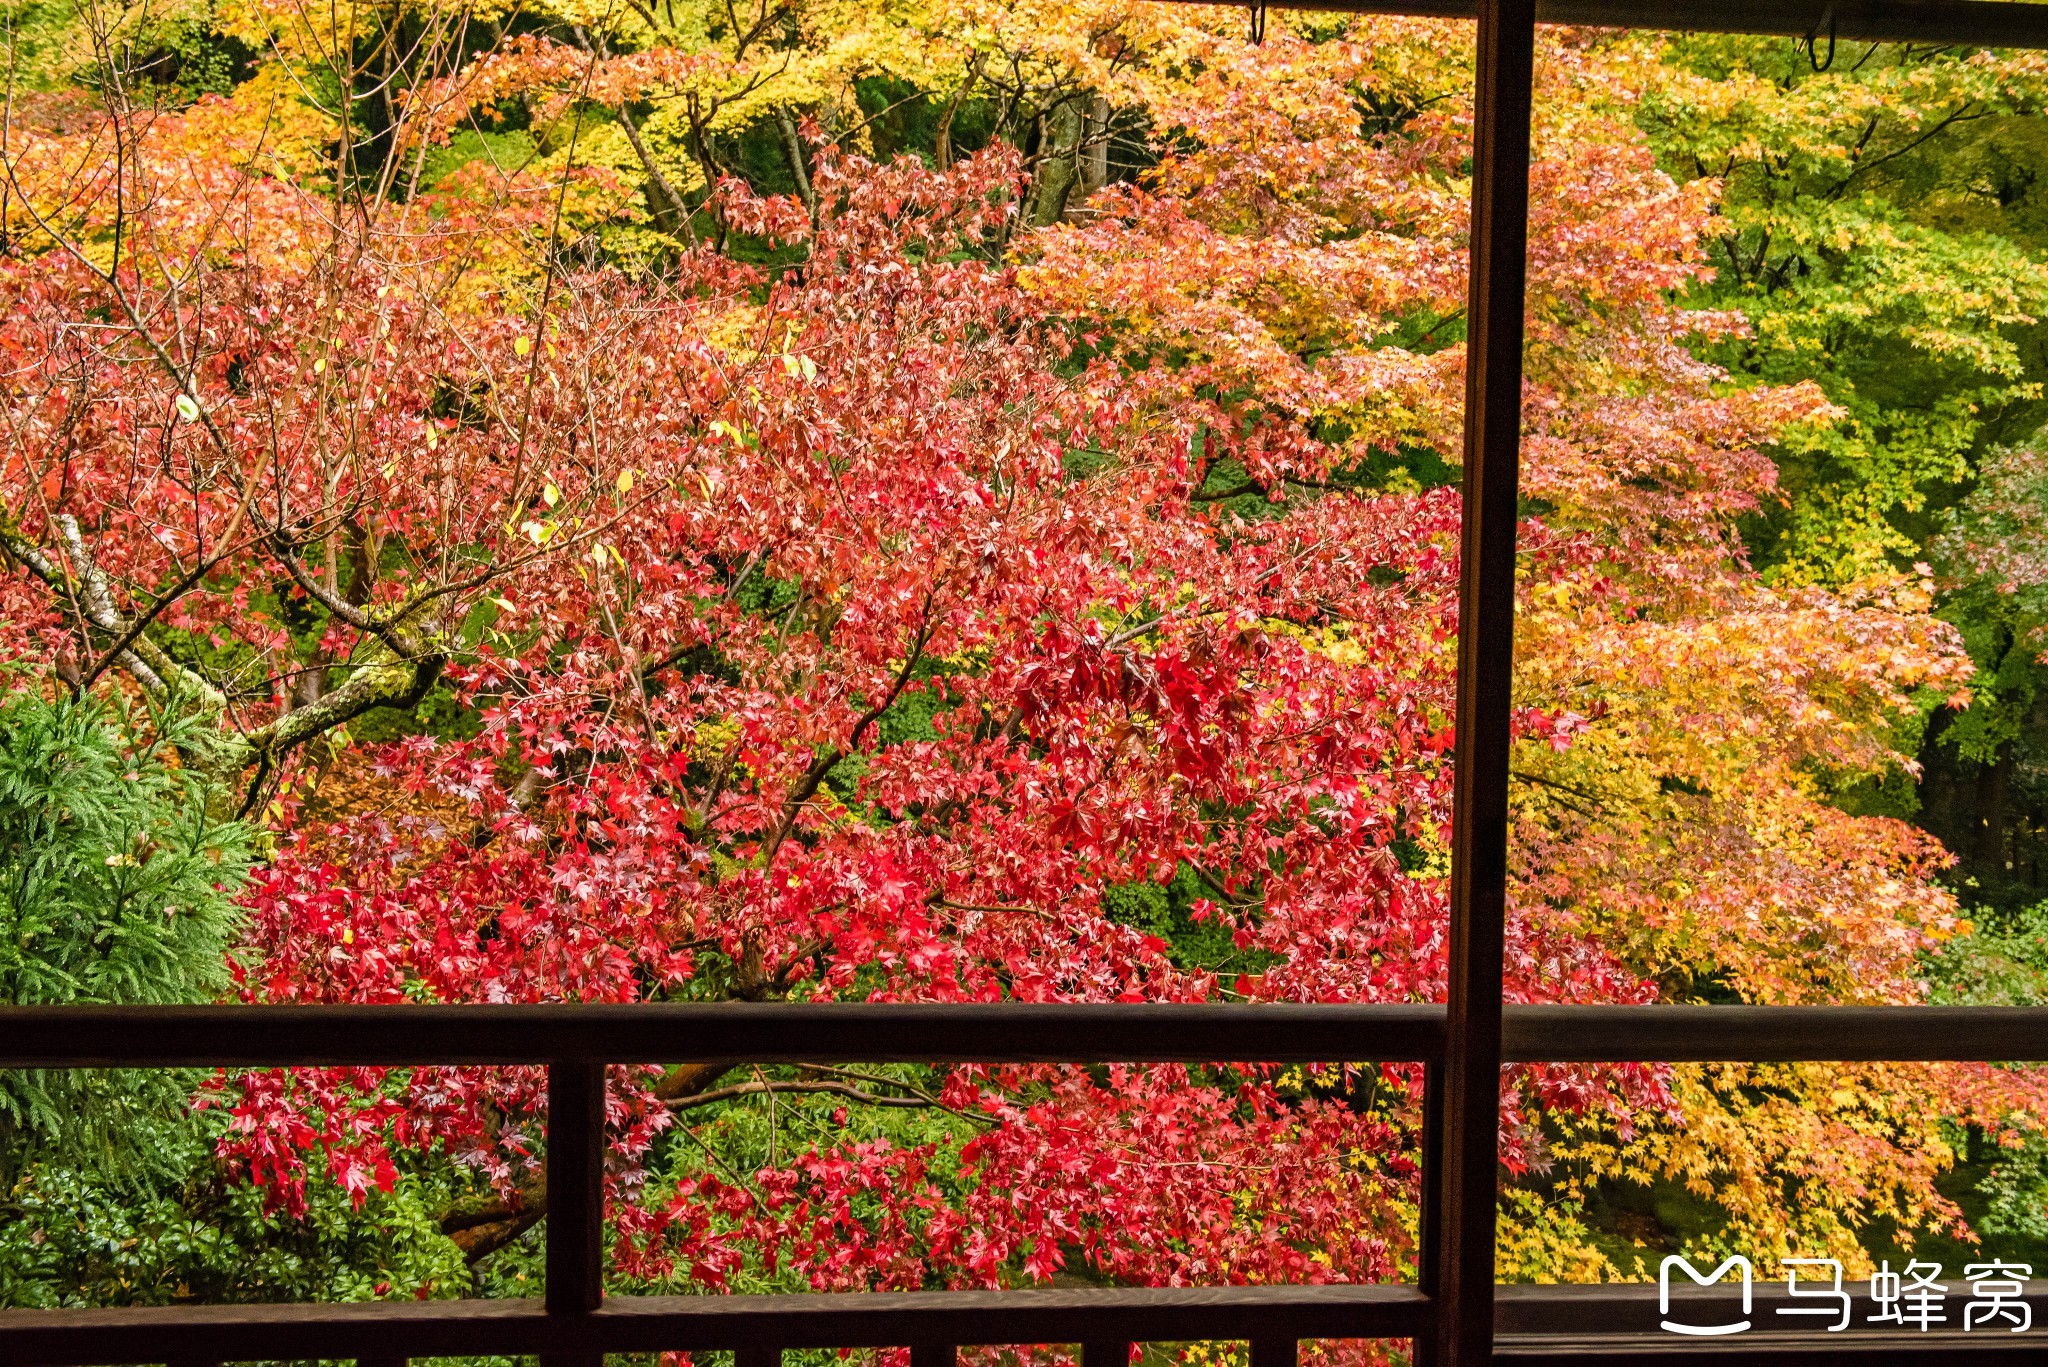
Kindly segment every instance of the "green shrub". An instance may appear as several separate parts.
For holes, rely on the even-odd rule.
[[[175,758],[185,724],[171,714],[145,715],[95,697],[50,699],[19,689],[0,700],[0,1000],[15,1004],[165,1004],[216,1001],[229,986],[228,955],[239,923],[235,896],[249,869],[254,833],[217,813],[224,794]],[[175,1070],[19,1070],[0,1072],[0,1179],[11,1183],[29,1163],[51,1161],[124,1182],[161,1169],[173,1149],[163,1130],[188,1123],[193,1075]]]

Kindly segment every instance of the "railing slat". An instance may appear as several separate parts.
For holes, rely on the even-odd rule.
[[[548,1066],[549,1113],[547,1123],[546,1308],[550,1315],[560,1318],[584,1317],[596,1311],[603,1302],[603,1198],[605,1065],[584,1060],[558,1060]],[[602,1367],[602,1349],[575,1346],[543,1356],[543,1367]]]
[[[1297,1367],[1299,1345],[1298,1340],[1290,1336],[1258,1336],[1250,1341],[1250,1367]]]
[[[1081,1344],[1080,1367],[1130,1367],[1131,1341],[1115,1339],[1086,1340]]]
[[[1437,1179],[1443,1152],[1442,1099],[1442,1064],[1426,1063],[1423,1068],[1423,1093],[1416,1263],[1420,1291],[1435,1298],[1442,1264],[1439,1246],[1444,1235],[1442,1213]],[[1437,1367],[1435,1335],[1424,1335],[1413,1342],[1410,1356],[1415,1367]]]

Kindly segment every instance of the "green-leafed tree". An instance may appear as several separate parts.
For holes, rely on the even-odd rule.
[[[0,1305],[32,1306],[201,1299],[362,1299],[391,1288],[467,1287],[467,1268],[428,1210],[442,1199],[428,1186],[410,1185],[357,1211],[340,1189],[324,1189],[302,1219],[283,1223],[212,1154],[228,1117],[193,1104],[204,1077],[190,1070],[0,1071]],[[230,798],[176,754],[200,748],[204,736],[181,710],[123,710],[112,695],[49,697],[18,680],[0,703],[0,1000],[10,1004],[168,1004],[215,1001],[230,989],[230,951],[243,920],[236,902],[258,847],[254,829],[222,814]]]
[[[1788,428],[1773,451],[1781,495],[1748,523],[1748,543],[1760,567],[1777,583],[1838,586],[1931,560],[1945,589],[1939,612],[1962,631],[1978,670],[1969,709],[1935,708],[1920,744],[1920,788],[1856,796],[1918,819],[1960,858],[1954,878],[1967,901],[2010,910],[2041,898],[2040,834],[2048,823],[2048,787],[2036,781],[2034,755],[2048,753],[2048,716],[2034,703],[2042,682],[2041,650],[2011,577],[1999,569],[1993,504],[2008,521],[2019,503],[2042,494],[2000,450],[2027,442],[2048,413],[2048,69],[2040,56],[1960,50],[1701,35],[1663,43],[1664,60],[1644,82],[1638,116],[1674,174],[1720,181],[1719,232],[1708,248],[1716,277],[1700,289],[1701,302],[1739,311],[1748,328],[1708,348],[1712,359],[1754,382],[1815,381],[1837,409],[1831,419]]]
[[[214,1000],[230,985],[228,952],[241,920],[235,900],[252,859],[253,831],[219,813],[224,797],[173,756],[193,724],[176,710],[129,714],[96,697],[49,699],[19,687],[0,701],[0,999],[12,1004],[163,1004]],[[165,1070],[37,1071],[0,1072],[0,1178],[15,1178],[27,1163],[46,1161],[134,1178],[159,1168],[170,1152],[163,1131],[187,1125],[192,1075]]]

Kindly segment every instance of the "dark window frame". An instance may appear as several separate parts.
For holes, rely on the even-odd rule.
[[[960,1344],[1080,1342],[1084,1367],[1124,1367],[1130,1344],[1146,1340],[1249,1340],[1252,1367],[1294,1367],[1300,1338],[1409,1338],[1426,1367],[1589,1358],[1608,1364],[1688,1361],[1863,1364],[2048,1361],[2033,1335],[1773,1332],[1686,1341],[1657,1331],[1653,1287],[1496,1287],[1494,1276],[1499,1068],[1510,1061],[2048,1060],[2048,1008],[1504,1007],[1502,973],[1523,315],[1534,30],[1538,22],[2048,49],[2048,3],[1928,0],[1309,0],[1308,8],[1477,19],[1478,42],[1448,1003],[1440,1006],[866,1006],[0,1007],[0,1067],[535,1064],[549,1068],[547,1299],[0,1311],[0,1365],[225,1361],[317,1357],[392,1367],[412,1357],[477,1353],[538,1354],[547,1367],[599,1367],[605,1352],[734,1351],[737,1367],[776,1367],[783,1349],[910,1346],[913,1367],[954,1367]],[[607,1064],[737,1059],[765,1062],[1423,1061],[1426,1073],[1419,1285],[605,1297],[602,1236],[603,1088]],[[2027,1297],[2048,1334],[2048,1293]]]

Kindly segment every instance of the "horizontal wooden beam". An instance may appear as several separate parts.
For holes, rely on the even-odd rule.
[[[1831,31],[1838,42],[1894,42],[1972,48],[2048,48],[2048,4],[2032,0],[1833,0],[1676,0],[1537,0],[1537,21],[1543,24],[1800,37],[1811,35],[1824,47]],[[1476,0],[1273,0],[1272,7],[1328,11],[1465,19],[1476,18]]]
[[[1436,1061],[1444,1049],[1441,1005],[1095,1005],[751,1004],[518,1005],[514,1006],[0,1007],[0,1067],[391,1065],[513,1065],[576,1058],[605,1062],[1177,1062]],[[1505,1057],[1512,1062],[1726,1061],[2048,1061],[2048,1008],[1974,1007],[1510,1006],[1504,1016]]]
[[[1682,1338],[1677,1334],[1641,1334],[1627,1338],[1531,1338],[1508,1336],[1493,1339],[1493,1362],[1567,1367],[1596,1362],[1599,1367],[1676,1367],[1681,1363],[1707,1363],[1712,1367],[1945,1367],[1950,1363],[1965,1363],[1970,1367],[2041,1367],[2043,1347],[2029,1335],[1994,1331],[1989,1334],[1839,1334],[1825,1340],[1812,1334],[1734,1334],[1728,1338]]]
[[[1506,1010],[1506,1055],[1510,1061],[1621,1062],[1625,1061],[1714,1062],[1835,1061],[2048,1061],[2048,1009],[1995,1007],[1511,1006]]]
[[[911,1344],[1001,1344],[1321,1337],[1410,1337],[1422,1324],[1427,1301],[1414,1287],[1385,1285],[866,1293],[728,1296],[612,1297],[590,1314],[551,1314],[536,1300],[480,1300],[313,1305],[189,1306],[58,1311],[0,1311],[0,1362],[49,1365],[214,1360],[548,1353],[569,1350],[612,1353],[904,1346]]]
[[[1647,1341],[1698,1345],[1702,1340],[1660,1330],[1664,1318],[1692,1324],[1725,1323],[1739,1304],[1739,1278],[1733,1271],[1717,1284],[1696,1286],[1674,1269],[1669,1315],[1660,1310],[1660,1288],[1652,1282],[1573,1285],[1507,1285],[1496,1288],[1497,1333],[1534,1345],[1575,1344],[1640,1347]],[[1753,1267],[1752,1311],[1747,1315],[1753,1330],[1729,1337],[1734,1346],[1778,1338],[1791,1345],[1838,1347],[1897,1342],[1900,1331],[1870,1327],[1867,1282],[1845,1276],[1841,1288],[1852,1297],[1853,1322],[1847,1330],[1832,1331],[1835,1316],[1804,1313],[1829,1302],[1813,1298],[1814,1269],[1802,1269],[1804,1298],[1795,1300],[1787,1292],[1784,1267],[1764,1260]],[[1941,1347],[2014,1337],[2006,1320],[1964,1332],[1961,1307],[1971,1298],[1959,1264],[1950,1264],[1945,1324],[1937,1322],[1929,1332],[1905,1331],[1907,1340]],[[2027,1304],[2034,1324],[2048,1330],[2048,1289],[2038,1289],[2012,1299]],[[1714,1260],[1702,1256],[1698,1266],[1703,1273],[1714,1269]],[[1989,1260],[1997,1251],[1988,1247],[1970,1261]],[[1781,1309],[1803,1312],[1780,1316]]]
[[[1423,1324],[1428,1302],[1415,1287],[1389,1285],[932,1292],[610,1298],[593,1314],[551,1314],[536,1300],[405,1301],[332,1305],[183,1306],[56,1311],[0,1310],[0,1363],[72,1364],[363,1356],[388,1358],[482,1354],[528,1354],[566,1349],[636,1352],[671,1350],[769,1352],[785,1349],[992,1344],[1409,1337]],[[1650,1284],[1496,1287],[1497,1358],[1515,1362],[1673,1363],[1678,1361],[1885,1364],[2041,1362],[2044,1351],[2033,1335],[2004,1333],[2000,1325],[1961,1331],[1962,1288],[1950,1299],[1950,1323],[1927,1333],[1873,1330],[1863,1323],[1868,1306],[1856,1285],[1857,1325],[1845,1333],[1829,1333],[1823,1320],[1775,1315],[1792,1304],[1773,1268],[1759,1267],[1749,1332],[1715,1341],[1660,1332],[1657,1287]],[[1716,1323],[1734,1308],[1734,1285],[1687,1286],[1674,1290],[1673,1318]],[[2048,1324],[2048,1292],[2026,1295],[2036,1324]]]
[[[1718,1339],[1688,1338],[1669,1333],[1607,1338],[1585,1336],[1545,1338],[1505,1335],[1494,1340],[1494,1362],[1569,1367],[1584,1363],[1607,1367],[1678,1367],[1682,1364],[1711,1364],[1717,1367],[1925,1367],[1954,1362],[1969,1367],[2037,1367],[2044,1361],[2041,1344],[2030,1336],[1995,1331],[1969,1334],[1842,1334],[1823,1341],[1817,1335],[1755,1332]]]
[[[1051,1062],[1355,1061],[1432,1059],[1442,1052],[1443,1023],[1440,1006],[905,1004],[643,1004],[141,1007],[0,1007],[0,1067],[530,1064],[559,1058],[610,1063]]]

